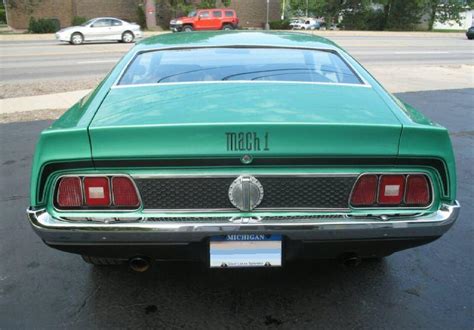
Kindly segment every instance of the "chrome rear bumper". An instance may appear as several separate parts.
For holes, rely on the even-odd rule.
[[[109,223],[96,221],[73,221],[53,217],[44,210],[27,210],[28,217],[35,232],[48,244],[98,244],[121,243],[154,243],[181,242],[185,243],[202,241],[210,236],[234,233],[280,233],[289,239],[310,241],[315,240],[379,239],[400,238],[415,238],[438,237],[444,234],[453,224],[457,218],[460,210],[459,202],[449,205],[445,204],[436,212],[427,214],[386,219],[371,217],[349,217],[343,214],[326,218],[313,218],[293,220],[288,219],[248,221],[238,221],[234,220],[225,222],[208,221],[202,220],[193,222],[171,221],[148,221],[144,218],[137,222],[126,222],[114,221]]]

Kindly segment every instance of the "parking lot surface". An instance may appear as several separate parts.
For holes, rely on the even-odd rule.
[[[204,265],[185,263],[174,264],[160,263],[147,273],[134,273],[126,267],[108,268],[95,268],[83,263],[79,256],[63,253],[46,247],[33,232],[24,215],[29,202],[29,178],[34,144],[40,131],[49,125],[50,121],[0,124],[0,206],[2,211],[0,219],[0,328],[141,328],[145,327],[188,328],[321,328],[472,329],[474,324],[473,287],[474,272],[473,243],[474,192],[473,177],[474,145],[473,116],[474,89],[463,89],[399,94],[400,98],[410,103],[450,130],[456,154],[458,173],[458,197],[463,207],[458,221],[445,236],[431,244],[395,254],[380,262],[367,262],[356,268],[345,268],[334,262],[291,263],[280,269],[226,270],[207,270]]]

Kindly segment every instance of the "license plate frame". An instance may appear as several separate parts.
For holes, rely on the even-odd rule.
[[[283,259],[283,239],[282,235],[276,234],[231,234],[211,237],[209,241],[209,264],[210,268],[238,268],[281,267]]]

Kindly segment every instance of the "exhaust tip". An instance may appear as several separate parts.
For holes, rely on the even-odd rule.
[[[134,257],[129,260],[129,267],[134,271],[139,272],[143,272],[147,271],[150,267],[150,262],[149,258],[143,257]]]

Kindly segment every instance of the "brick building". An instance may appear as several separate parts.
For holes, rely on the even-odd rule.
[[[75,16],[90,18],[102,16],[110,16],[125,19],[132,21],[137,21],[137,10],[138,6],[146,2],[151,3],[155,3],[156,9],[156,22],[163,27],[167,27],[170,19],[175,15],[179,14],[177,9],[169,5],[170,0],[74,0],[37,0],[33,1],[25,0],[6,0],[7,8],[7,21],[8,25],[15,29],[27,29],[30,17],[39,18],[54,18],[59,20],[61,27],[70,26]],[[235,9],[240,19],[240,25],[243,27],[252,27],[259,28],[263,27],[266,17],[266,0],[231,0],[230,8]],[[270,20],[275,20],[279,19],[281,10],[280,0],[270,0]],[[216,0],[217,7],[223,7],[222,0]],[[197,4],[199,0],[192,1]]]

